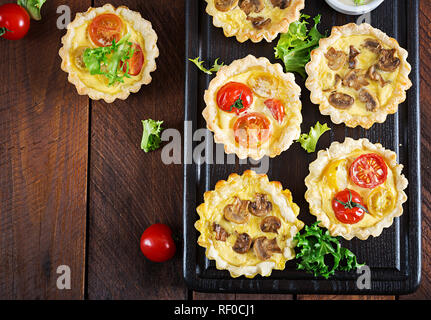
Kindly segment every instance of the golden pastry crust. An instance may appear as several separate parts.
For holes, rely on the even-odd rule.
[[[62,62],[61,66],[62,70],[68,73],[68,81],[76,86],[79,95],[88,95],[91,99],[96,100],[102,99],[111,104],[115,99],[120,99],[124,100],[129,96],[131,92],[135,93],[139,91],[142,85],[150,83],[152,79],[150,73],[156,70],[156,65],[155,60],[159,55],[159,51],[156,44],[157,40],[157,35],[153,29],[151,23],[143,18],[139,13],[131,10],[124,6],[116,8],[109,4],[105,4],[104,6],[96,8],[90,7],[85,13],[77,13],[75,18],[67,27],[67,31],[66,35],[62,37],[62,46],[59,51]],[[140,74],[140,78],[128,85],[120,84],[121,88],[119,92],[112,94],[88,87],[80,78],[73,64],[71,56],[71,52],[74,48],[74,38],[76,34],[76,29],[90,21],[98,15],[105,13],[113,13],[119,16],[130,26],[144,38],[144,48],[142,48],[144,54],[145,62]]]
[[[370,128],[374,123],[381,123],[385,121],[388,114],[392,114],[397,112],[399,104],[405,101],[406,97],[406,91],[413,85],[409,79],[409,74],[411,70],[411,66],[407,61],[408,53],[405,49],[401,48],[396,40],[390,37],[383,32],[366,23],[359,25],[351,23],[346,25],[332,28],[331,36],[320,40],[319,47],[311,52],[311,60],[306,66],[306,70],[308,78],[305,84],[311,93],[310,97],[312,102],[319,105],[320,111],[323,115],[330,115],[332,121],[337,124],[344,122],[349,127],[361,126],[366,129]],[[347,110],[338,109],[329,103],[327,95],[319,82],[321,76],[319,73],[319,66],[326,63],[325,54],[340,38],[356,36],[359,35],[367,35],[380,41],[382,45],[396,50],[396,54],[400,60],[398,75],[395,83],[387,84],[394,88],[386,104],[382,105],[374,112],[364,115],[358,115],[352,114]]]
[[[295,79],[293,73],[284,73],[281,64],[272,64],[264,57],[259,58],[249,55],[242,59],[236,60],[229,65],[221,68],[217,73],[216,77],[210,82],[209,86],[204,95],[206,106],[202,113],[207,124],[207,128],[214,133],[214,141],[217,143],[223,143],[225,151],[227,154],[234,153],[241,159],[248,157],[258,160],[265,156],[274,157],[287,150],[294,141],[299,138],[301,131],[300,126],[302,121],[300,96],[301,90],[299,86],[295,83]],[[233,137],[233,128],[222,128],[218,117],[219,113],[225,113],[217,105],[216,97],[219,89],[224,85],[229,82],[231,78],[254,69],[270,74],[274,77],[280,79],[280,86],[283,86],[288,93],[287,101],[284,101],[286,112],[284,125],[278,138],[271,137],[267,142],[257,147],[242,147],[238,145]]]
[[[332,236],[341,236],[348,240],[356,237],[362,240],[366,240],[370,236],[378,237],[384,229],[392,225],[394,218],[402,215],[403,211],[403,204],[407,199],[404,189],[408,187],[408,181],[402,173],[403,165],[397,163],[397,156],[395,152],[386,149],[380,144],[373,144],[367,139],[354,140],[350,138],[346,138],[344,143],[333,142],[329,149],[319,151],[317,159],[309,165],[309,174],[305,179],[307,190],[305,194],[305,198],[309,204],[310,213],[315,215],[321,226],[327,228]],[[338,221],[335,223],[329,218],[327,213],[322,208],[323,200],[317,186],[322,174],[329,163],[333,160],[338,159],[356,150],[363,150],[380,155],[385,161],[388,167],[388,170],[392,170],[393,176],[395,181],[394,185],[397,195],[393,209],[378,220],[375,224],[370,226],[360,227],[354,224],[345,224]]]
[[[206,255],[208,259],[215,260],[217,269],[222,270],[228,270],[232,277],[238,277],[243,275],[251,279],[258,274],[269,277],[273,269],[280,270],[284,270],[286,261],[293,259],[295,256],[294,248],[297,243],[292,239],[304,226],[303,222],[297,219],[299,212],[299,207],[293,202],[291,194],[289,190],[283,190],[281,183],[277,181],[269,182],[267,175],[263,174],[258,174],[250,170],[246,170],[241,176],[235,173],[230,175],[227,180],[221,180],[216,183],[215,190],[205,192],[204,197],[204,202],[196,208],[200,218],[195,224],[195,228],[201,233],[198,239],[198,244],[206,249]],[[220,223],[223,219],[223,211],[216,210],[217,205],[228,203],[236,196],[241,193],[244,201],[247,196],[251,197],[254,192],[264,193],[268,195],[273,204],[271,214],[276,216],[281,219],[281,227],[277,233],[257,232],[257,237],[264,235],[277,240],[281,253],[273,254],[271,258],[264,261],[260,260],[253,255],[254,262],[250,264],[250,259],[242,260],[246,262],[235,265],[226,260],[223,256],[222,250],[226,250],[227,247],[217,246],[212,226],[214,222]],[[241,226],[224,220],[225,223],[230,223],[235,229]],[[250,220],[246,228],[252,229]],[[264,219],[261,217],[254,217],[249,220],[256,219]],[[253,247],[248,250],[254,252]],[[230,248],[231,253],[236,253]]]
[[[270,42],[276,38],[279,33],[284,33],[288,31],[290,23],[294,22],[300,18],[300,12],[305,6],[304,0],[291,0],[289,6],[283,9],[273,6],[270,0],[263,0],[266,7],[269,8],[269,16],[262,16],[265,18],[270,18],[275,19],[275,15],[278,17],[277,21],[269,23],[270,25],[259,30],[253,27],[250,21],[247,20],[247,15],[240,8],[237,3],[227,12],[219,11],[215,6],[215,0],[206,0],[207,3],[206,12],[213,17],[213,22],[214,26],[223,28],[224,35],[227,37],[236,36],[237,41],[242,43],[249,39],[253,42],[260,42],[263,38],[268,42]],[[230,19],[225,19],[228,14],[233,14],[233,19],[237,19],[240,21],[225,21]],[[260,13],[252,13],[251,16],[260,16]]]

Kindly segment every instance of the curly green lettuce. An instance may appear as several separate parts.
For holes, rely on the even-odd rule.
[[[355,5],[357,5],[357,6],[365,4],[365,0],[354,0]]]
[[[321,15],[317,15],[314,19],[314,25],[309,31],[307,27],[308,22],[305,20],[311,18],[308,15],[302,14],[299,20],[290,24],[288,32],[281,35],[276,47],[275,48],[275,57],[281,59],[284,63],[286,72],[297,72],[304,78],[306,77],[305,66],[310,60],[310,54],[313,49],[317,48],[319,44],[319,40],[326,37],[326,35],[322,34],[318,31],[317,27],[321,19]]]
[[[299,253],[296,254],[296,258],[300,260],[297,264],[297,268],[313,274],[316,277],[321,276],[327,279],[334,274],[336,270],[347,271],[356,269],[365,265],[366,264],[359,264],[356,257],[351,251],[346,248],[341,247],[340,239],[336,237],[332,237],[327,229],[324,233],[323,229],[318,226],[319,220],[310,226],[305,226],[304,232],[296,234],[294,238],[297,242],[296,248],[299,248]]]
[[[159,148],[161,143],[161,133],[163,129],[161,126],[163,123],[163,121],[157,121],[150,119],[142,120],[143,127],[143,131],[141,143],[141,148],[146,152],[153,151]]]
[[[187,59],[192,62],[203,72],[210,75],[214,72],[216,72],[224,65],[223,61],[220,65],[218,62],[219,58],[217,58],[214,62],[213,66],[210,69],[206,69],[203,65],[204,61],[201,61],[199,56],[194,59],[189,59],[191,58]]]
[[[317,143],[320,137],[327,131],[331,130],[327,125],[326,123],[322,125],[318,121],[315,126],[310,128],[310,130],[308,134],[305,133],[300,135],[299,139],[296,141],[301,144],[302,148],[306,150],[309,154],[315,151]]]
[[[37,20],[41,20],[41,9],[42,5],[47,1],[45,0],[17,0],[17,4],[25,8],[29,14],[32,19]]]

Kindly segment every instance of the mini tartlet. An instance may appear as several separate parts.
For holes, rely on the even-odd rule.
[[[300,95],[301,89],[295,82],[294,74],[284,73],[281,64],[271,64],[267,58],[257,58],[250,55],[242,59],[236,60],[229,65],[221,68],[205,92],[204,98],[206,106],[202,113],[207,124],[207,128],[213,132],[215,142],[224,144],[225,153],[234,153],[241,159],[248,157],[258,160],[265,156],[274,157],[286,150],[300,135],[300,125],[302,121]]]
[[[395,152],[383,148],[381,144],[374,144],[365,138],[356,140],[347,137],[343,143],[333,142],[329,149],[319,151],[317,159],[309,165],[310,174],[305,179],[306,189],[305,198],[309,204],[310,213],[315,215],[321,226],[327,228],[332,236],[341,236],[349,241],[354,237],[364,240],[371,236],[378,237],[384,229],[392,225],[394,218],[403,215],[403,203],[408,199],[404,191],[409,183],[402,173],[403,166],[397,163],[397,157]]]
[[[236,36],[236,38],[239,42],[243,42],[249,39],[254,42],[260,42],[263,38],[269,42],[276,38],[278,34],[287,32],[291,22],[298,20],[300,16],[300,11],[305,7],[304,0],[206,0],[207,4],[206,11],[209,15],[213,16],[213,22],[214,26],[223,28],[224,33],[226,37]]]
[[[140,13],[133,11],[124,6],[116,8],[109,3],[101,7],[95,8],[90,7],[85,13],[77,13],[75,18],[67,27],[67,33],[62,39],[62,46],[58,52],[62,60],[61,69],[68,73],[68,81],[76,86],[78,94],[87,95],[94,100],[102,99],[109,103],[117,99],[125,99],[132,93],[138,92],[142,85],[150,83],[152,79],[150,73],[156,70],[155,60],[159,54],[157,44],[157,36],[150,22],[142,18]],[[137,70],[132,73],[132,69],[124,73],[130,75],[120,82],[110,85],[107,78],[99,74],[91,75],[83,60],[85,50],[110,46],[114,38],[118,44],[125,35],[133,47],[133,55],[127,62],[120,62],[130,64],[133,59],[139,59]],[[119,65],[118,70],[124,70],[124,65]]]
[[[408,52],[399,46],[398,42],[381,31],[366,23],[359,25],[352,23],[340,27],[333,27],[330,37],[320,40],[318,48],[311,52],[311,61],[305,66],[308,77],[305,85],[311,91],[311,101],[319,105],[320,111],[323,115],[330,115],[332,121],[337,124],[344,122],[349,127],[361,126],[367,130],[375,123],[385,122],[388,114],[392,114],[397,112],[399,104],[406,100],[406,91],[413,85],[409,79],[411,67],[407,60]]]
[[[269,182],[267,175],[248,170],[241,175],[231,174],[227,181],[223,180],[217,182],[215,190],[205,192],[203,203],[196,208],[200,218],[194,225],[200,233],[198,244],[206,249],[205,253],[208,259],[215,260],[217,269],[229,271],[232,277],[246,276],[251,279],[258,274],[269,276],[273,269],[284,270],[286,261],[295,258],[295,242],[293,238],[304,226],[303,222],[297,219],[299,208],[293,201],[289,190],[283,190],[281,183],[276,181]]]

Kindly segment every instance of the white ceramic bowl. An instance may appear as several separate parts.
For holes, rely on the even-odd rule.
[[[358,5],[358,6],[353,4],[351,5],[345,3],[339,0],[325,0],[329,6],[330,6],[335,10],[342,13],[350,15],[361,15],[369,12],[377,8],[384,0],[373,0],[368,3],[369,4],[362,5]]]

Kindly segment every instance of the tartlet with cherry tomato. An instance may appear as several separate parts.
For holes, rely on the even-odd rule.
[[[384,229],[392,225],[394,218],[403,215],[403,203],[408,199],[404,191],[409,183],[402,173],[403,166],[397,163],[397,157],[395,152],[385,149],[379,144],[374,144],[365,138],[356,140],[347,137],[344,143],[333,142],[328,150],[319,151],[317,159],[309,165],[310,173],[306,178],[305,182],[307,189],[305,197],[309,204],[311,214],[315,215],[321,226],[327,228],[332,236],[341,236],[348,240],[354,237],[364,240],[371,236],[378,237]]]
[[[208,129],[214,132],[214,142],[224,144],[225,153],[234,153],[241,159],[248,157],[258,160],[265,156],[274,157],[287,150],[290,146],[300,135],[300,125],[302,121],[300,95],[301,89],[295,82],[294,74],[284,73],[281,64],[271,64],[267,58],[257,58],[250,55],[242,59],[236,60],[229,65],[221,68],[205,92],[204,98],[206,105],[203,113]]]
[[[108,3],[102,7],[90,8],[84,13],[78,13],[73,21],[68,25],[66,34],[62,39],[62,47],[59,52],[62,59],[61,68],[69,74],[68,81],[75,85],[79,94],[88,96],[94,100],[103,99],[110,104],[116,99],[126,99],[133,92],[138,92],[142,85],[150,83],[152,79],[150,73],[156,70],[156,64],[155,60],[159,54],[157,44],[157,36],[150,22],[142,18],[140,13],[133,11],[124,6],[116,8]]]

